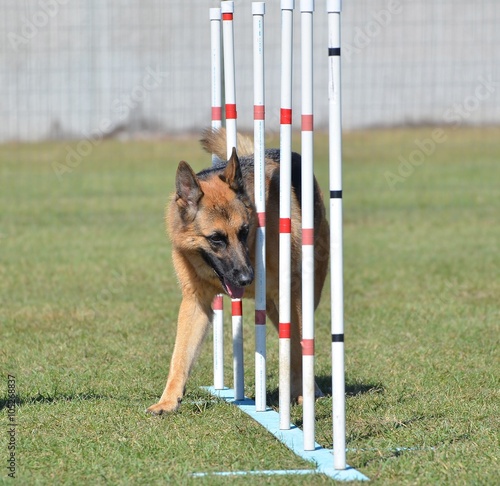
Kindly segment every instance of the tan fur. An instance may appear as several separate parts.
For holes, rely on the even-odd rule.
[[[216,130],[208,129],[203,132],[204,137],[200,142],[203,148],[209,153],[215,154],[219,159],[226,160],[227,149],[226,142],[226,132],[224,128]],[[237,135],[237,152],[239,157],[253,154],[254,147],[253,142],[250,138],[239,133]]]
[[[238,159],[234,152],[222,174],[214,174],[207,178],[198,178],[184,162],[180,162],[176,181],[177,189],[167,209],[167,226],[173,246],[173,261],[182,292],[182,298],[178,318],[177,334],[166,387],[158,403],[148,408],[149,412],[157,414],[176,410],[181,402],[187,380],[213,316],[212,301],[216,295],[225,292],[221,280],[200,252],[204,252],[211,258],[218,258],[223,254],[207,237],[217,231],[227,235],[226,257],[221,258],[226,265],[228,259],[245,271],[245,251],[254,267],[256,215],[253,204],[254,198],[253,174],[244,176],[245,196],[237,197],[237,180]],[[279,285],[279,164],[274,160],[266,159],[266,215],[267,315],[278,329]],[[302,392],[301,321],[301,226],[300,207],[296,197],[292,193],[292,332],[291,398],[300,401]],[[315,307],[318,305],[327,271],[329,254],[329,229],[321,196],[315,203]],[[202,142],[203,147],[223,160],[226,152],[225,132],[221,131],[207,131]],[[252,142],[240,136],[238,140],[238,148],[241,156],[252,152]],[[248,224],[249,228],[248,237],[244,245],[239,239],[241,228]],[[254,298],[255,287],[253,282],[245,287],[245,297]],[[317,387],[317,395],[322,394]]]

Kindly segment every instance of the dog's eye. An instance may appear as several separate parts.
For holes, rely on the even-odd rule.
[[[212,245],[217,246],[222,246],[226,244],[226,239],[224,235],[216,232],[208,236],[207,238]]]

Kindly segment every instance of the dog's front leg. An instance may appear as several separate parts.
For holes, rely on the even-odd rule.
[[[184,296],[180,307],[178,319],[177,334],[168,377],[165,389],[158,403],[149,407],[147,411],[154,414],[160,414],[167,412],[175,411],[179,406],[183,396],[186,383],[192,367],[198,355],[209,324],[211,320],[211,306],[202,303],[193,295]]]

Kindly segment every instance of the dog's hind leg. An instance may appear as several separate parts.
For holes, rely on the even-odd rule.
[[[158,403],[149,407],[147,411],[153,414],[159,415],[165,412],[175,411],[179,406],[183,396],[186,383],[192,367],[198,355],[209,325],[211,320],[212,312],[210,304],[206,305],[197,300],[194,296],[184,296],[180,308],[178,320],[177,333],[174,350],[171,361],[170,369],[165,389]]]

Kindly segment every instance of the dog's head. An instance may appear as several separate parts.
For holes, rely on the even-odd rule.
[[[253,237],[254,230],[255,212],[253,205],[245,190],[245,185],[239,161],[234,148],[232,155],[223,171],[198,177],[187,163],[183,161],[177,166],[175,204],[182,230],[176,236],[186,239],[179,243],[190,251],[199,254],[204,262],[219,279],[224,290],[232,298],[242,298],[243,288],[253,282],[254,273],[249,254],[249,237]],[[205,269],[198,269],[201,273]],[[176,231],[176,227],[170,230]]]

